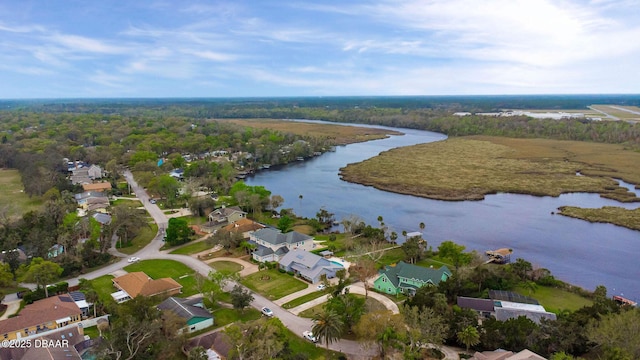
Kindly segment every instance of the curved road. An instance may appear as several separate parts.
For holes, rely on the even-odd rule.
[[[124,171],[124,176],[139,200],[158,225],[158,235],[145,247],[133,255],[144,259],[168,259],[178,261],[190,267],[206,277],[213,269],[205,263],[190,256],[170,254],[160,252],[160,248],[164,245],[162,229],[166,229],[168,222],[168,218],[158,206],[149,202],[149,197],[144,188],[138,185],[130,171]],[[259,294],[252,292],[254,300],[250,305],[259,310],[263,307],[269,307],[287,328],[299,336],[305,331],[312,328],[313,324],[310,319],[299,317],[282,308]],[[373,349],[363,348],[357,341],[341,340],[328,345],[331,350],[338,351],[348,355],[352,359],[369,359],[378,353]],[[78,278],[92,279],[112,273],[128,265],[127,259],[122,257],[122,260],[81,276],[67,280],[70,286],[78,285]],[[440,347],[446,355],[446,360],[459,360],[457,353],[451,349]],[[230,290],[237,283],[229,283],[226,290]]]

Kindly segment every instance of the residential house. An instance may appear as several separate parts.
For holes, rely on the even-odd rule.
[[[232,207],[223,207],[215,210],[210,213],[208,217],[210,223],[214,225],[220,225],[229,223],[233,223],[237,221],[246,217],[246,212],[242,211],[237,205]]]
[[[489,295],[490,299],[486,299],[458,297],[457,303],[460,307],[474,310],[481,316],[485,318],[494,317],[498,320],[503,321],[523,316],[540,325],[542,319],[554,320],[558,319],[554,313],[547,312],[543,306],[539,304],[537,300],[508,291],[490,290]]]
[[[110,224],[112,219],[111,215],[102,213],[94,213],[92,216],[101,226],[108,225]]]
[[[242,218],[239,220],[229,224],[223,228],[223,230],[235,233],[241,233],[245,239],[250,237],[250,233],[260,229],[265,228],[265,226],[259,223],[253,221],[247,218]]]
[[[111,190],[112,188],[111,183],[109,182],[100,182],[96,183],[93,183],[83,184],[83,190],[86,191],[102,191]]]
[[[93,180],[97,179],[101,179],[103,176],[103,171],[100,166],[96,165],[91,165],[87,170],[89,178]]]
[[[0,360],[12,360],[16,359],[27,360],[56,360],[60,359],[71,360],[82,360],[76,346],[84,341],[84,336],[83,327],[78,324],[73,324],[62,328],[24,338],[20,341],[29,341],[32,346],[22,346],[0,347]]]
[[[64,246],[60,244],[54,244],[53,246],[49,248],[47,254],[47,258],[54,258],[58,256],[63,254],[65,250]]]
[[[340,265],[334,263],[322,257],[307,251],[301,250],[292,250],[282,257],[279,263],[280,268],[288,272],[292,272],[296,275],[312,283],[320,282],[322,275],[326,275],[327,279],[335,278],[336,272],[344,268]]]
[[[72,174],[70,177],[71,183],[74,185],[79,185],[88,184],[92,182],[92,180],[89,176],[88,168],[84,167],[75,167],[71,170]]]
[[[133,272],[122,276],[112,279],[114,285],[119,291],[111,294],[112,298],[117,302],[120,303],[136,297],[140,295],[146,296],[167,295],[174,295],[180,293],[183,286],[171,278],[163,278],[155,280],[151,278],[143,272]]]
[[[480,318],[489,319],[487,318],[495,317],[494,304],[493,300],[489,299],[474,298],[459,296],[457,298],[457,305],[461,308],[474,310]]]
[[[410,264],[400,261],[396,266],[386,266],[386,269],[380,271],[380,275],[374,282],[374,288],[379,291],[394,295],[401,293],[407,295],[414,295],[417,289],[426,285],[438,285],[441,281],[445,281],[451,276],[451,272],[445,265],[438,269],[422,267]]]
[[[547,359],[527,349],[521,351],[517,353],[510,351],[500,349],[498,350],[492,351],[476,352],[473,357],[469,358],[469,360],[545,360]]]
[[[214,323],[214,318],[202,305],[202,298],[190,299],[185,299],[173,297],[169,297],[157,306],[158,309],[165,311],[169,311],[186,321],[186,327],[182,329],[182,332],[190,333],[204,329],[213,325]]]
[[[224,332],[219,331],[205,335],[192,338],[186,346],[186,350],[187,352],[193,348],[200,346],[206,349],[208,358],[210,360],[219,360],[221,357],[225,359],[227,358],[232,348],[230,340]]]
[[[276,229],[270,228],[264,228],[250,233],[250,241],[256,244],[257,248],[252,254],[253,259],[260,262],[275,261],[279,261],[285,254],[291,250],[298,250],[309,251],[315,248],[315,244],[312,237],[295,231],[283,233]]]
[[[7,340],[22,339],[29,336],[42,333],[63,327],[81,321],[82,312],[73,300],[69,295],[58,295],[37,301],[24,307],[17,316],[0,321],[0,340]]]

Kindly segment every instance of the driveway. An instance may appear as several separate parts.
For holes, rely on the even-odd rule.
[[[206,261],[207,264],[210,264],[214,262],[225,261],[233,262],[238,264],[242,266],[242,268],[239,274],[242,277],[252,274],[259,271],[258,265],[252,263],[241,259],[229,257],[217,257]]]

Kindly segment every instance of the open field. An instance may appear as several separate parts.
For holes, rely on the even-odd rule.
[[[567,206],[559,207],[559,214],[567,216],[592,222],[596,222],[609,223],[635,230],[640,230],[640,207],[634,210],[630,210],[618,207],[612,207],[608,206],[600,208],[582,208]]]
[[[291,275],[285,273],[281,273],[277,270],[271,268],[270,270],[260,271],[244,278],[241,282],[250,289],[261,294],[270,300],[275,300],[298,291],[305,289],[308,285],[304,282],[295,278]]]
[[[259,119],[249,120],[235,120],[224,120],[239,125],[259,129],[270,129],[279,131],[285,133],[292,133],[298,135],[329,138],[334,140],[336,145],[355,143],[384,138],[391,134],[401,135],[402,133],[398,131],[360,127],[308,123],[278,120]]]
[[[543,286],[537,286],[534,292],[530,292],[530,291],[521,287],[517,287],[515,291],[525,296],[534,298],[540,302],[545,308],[549,312],[559,313],[563,310],[575,311],[583,307],[592,305],[592,301],[571,292],[561,289]]]
[[[0,212],[5,212],[10,217],[19,217],[26,212],[38,209],[42,206],[43,202],[40,197],[30,197],[23,192],[23,186],[21,180],[20,174],[18,170],[0,169]]]
[[[341,169],[341,177],[348,181],[372,186],[384,190],[442,200],[481,200],[485,195],[499,192],[527,194],[539,196],[557,196],[562,193],[575,192],[599,193],[619,200],[636,201],[635,195],[618,186],[611,178],[620,178],[631,183],[640,184],[640,153],[624,149],[621,145],[539,139],[521,139],[479,136],[452,138],[445,141],[394,149],[367,160]],[[586,176],[575,176],[579,172]]]
[[[144,260],[129,265],[124,268],[127,272],[133,272],[140,271],[144,272],[153,279],[168,277],[172,278],[176,280],[181,276],[194,273],[194,270],[179,262],[172,260],[164,260],[158,259]]]

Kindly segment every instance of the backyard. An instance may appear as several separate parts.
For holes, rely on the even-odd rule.
[[[250,275],[241,280],[243,284],[252,290],[266,297],[270,300],[275,300],[304,289],[308,287],[308,283],[302,281],[286,273],[281,273],[275,269],[271,269],[258,272]]]

